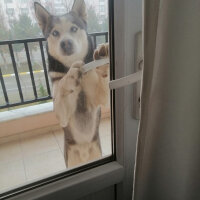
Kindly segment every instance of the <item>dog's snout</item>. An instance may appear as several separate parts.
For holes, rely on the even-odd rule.
[[[67,54],[67,55],[71,55],[73,52],[73,44],[72,40],[63,40],[65,41],[61,41],[60,45],[63,52]]]
[[[61,42],[61,47],[62,49],[66,48],[66,45],[64,41]]]
[[[72,48],[72,41],[70,40],[67,41],[67,46],[68,48]]]
[[[66,40],[68,41],[62,41],[61,44],[61,48],[65,49],[68,48],[66,49],[71,49],[72,47],[72,41],[70,40]]]

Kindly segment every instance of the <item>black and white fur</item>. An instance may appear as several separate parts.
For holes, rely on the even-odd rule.
[[[95,60],[108,55],[108,46],[104,45],[94,53],[94,51],[91,39],[87,33],[87,17],[86,6],[84,0],[75,0],[72,10],[67,14],[59,16],[53,16],[43,7],[39,3],[35,3],[35,13],[40,27],[47,40],[49,68],[49,75],[52,81],[53,87],[53,94],[54,110],[65,133],[65,150],[64,148],[66,165],[70,168],[101,157],[101,150],[99,136],[99,126],[101,115],[100,105],[105,105],[108,101],[108,67],[105,66],[100,69],[92,70],[86,74],[82,74],[81,68],[84,63],[87,63],[93,60],[93,53]]]

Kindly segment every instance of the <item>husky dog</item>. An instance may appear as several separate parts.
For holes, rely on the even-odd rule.
[[[91,70],[83,75],[81,68],[84,63],[88,63],[94,59],[99,59],[108,56],[108,44],[102,45],[96,50],[94,51],[91,38],[87,35],[87,17],[86,6],[84,0],[75,0],[71,11],[65,15],[57,16],[52,15],[43,7],[38,3],[34,3],[36,17],[40,27],[47,41],[47,48],[49,67],[49,75],[51,79],[53,88],[53,96],[54,110],[59,121],[64,130],[64,151],[66,166],[68,167],[72,167],[100,158],[102,155],[99,136],[99,126],[101,115],[100,105],[106,105],[108,101],[109,90],[108,87],[108,66],[104,66],[96,69]]]

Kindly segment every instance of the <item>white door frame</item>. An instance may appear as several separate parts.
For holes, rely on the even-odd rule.
[[[133,97],[133,86],[127,86],[129,87],[119,89],[114,92],[114,96],[115,102],[113,106],[115,109],[114,117],[115,121],[115,130],[116,136],[114,140],[116,144],[115,149],[116,152],[115,157],[115,161],[90,169],[62,179],[19,194],[10,198],[11,199],[27,200],[28,199],[53,199],[51,200],[60,199],[71,199],[69,200],[77,199],[89,194],[102,190],[111,186],[115,185],[115,199],[120,200],[130,200],[132,197],[133,179],[133,175],[135,159],[136,145],[138,126],[138,121],[133,119],[132,115]],[[134,37],[136,33],[142,29],[142,0],[109,0],[109,4],[113,5],[113,9],[110,5],[110,12],[114,11],[114,18],[110,18],[112,22],[114,22],[110,29],[111,33],[114,32],[114,38],[110,38],[111,43],[114,45],[110,48],[114,49],[114,62],[115,70],[114,68],[115,78],[119,78],[134,72],[133,71],[134,63]]]

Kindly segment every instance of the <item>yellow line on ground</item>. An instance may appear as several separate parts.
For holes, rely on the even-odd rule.
[[[11,74],[5,74],[7,75],[3,75],[3,77],[11,77]]]
[[[20,72],[22,73],[18,73],[21,75],[28,74],[27,72]]]
[[[35,70],[37,71],[33,71],[33,73],[38,73],[44,71],[42,70]]]
[[[7,74],[3,75],[3,77],[8,77],[15,76],[15,74]],[[30,72],[21,72],[18,74],[23,75],[30,74]],[[39,73],[44,71],[42,70],[35,70],[37,71],[33,71],[33,73]]]

